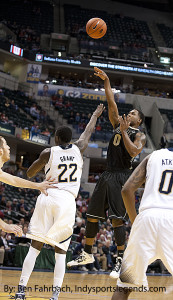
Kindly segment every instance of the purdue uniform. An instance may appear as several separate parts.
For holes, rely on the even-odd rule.
[[[119,125],[115,130],[113,135],[109,143],[107,155],[107,169],[100,177],[97,183],[90,202],[87,212],[87,217],[95,217],[101,219],[105,219],[107,210],[108,208],[108,216],[110,219],[115,218],[125,219],[127,216],[125,207],[122,199],[121,192],[122,187],[127,180],[131,173],[132,163],[133,158],[129,154],[125,147]],[[136,134],[140,131],[138,129],[130,127],[127,130],[128,135],[132,142],[134,142]]]
[[[173,153],[167,149],[162,149],[152,153],[148,161],[146,169],[146,181],[144,193],[140,203],[139,214],[136,218],[133,224],[127,248],[124,254],[121,271],[120,278],[116,285],[123,287],[144,286],[148,287],[146,272],[148,265],[157,259],[161,259],[165,266],[172,275],[173,273],[173,243],[172,239],[173,225]]]
[[[51,152],[49,160],[45,167],[46,178],[50,177],[58,180],[57,189],[48,189],[48,197],[42,194],[38,197],[34,213],[31,219],[27,236],[29,238],[55,246],[57,246],[65,251],[67,251],[70,242],[70,238],[73,232],[73,227],[75,220],[75,214],[76,208],[75,199],[77,196],[79,190],[82,171],[83,161],[79,148],[75,144],[71,144],[66,147],[60,146],[51,147]]]

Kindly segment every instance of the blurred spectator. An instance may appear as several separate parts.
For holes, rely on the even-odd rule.
[[[73,233],[75,234],[79,234],[81,229],[82,223],[82,219],[78,217],[77,216],[76,221],[77,221],[75,226],[74,229]]]
[[[3,265],[8,266],[12,266],[13,264],[14,254],[13,256],[14,252],[13,250],[9,245],[9,241],[11,238],[11,236],[7,236],[7,234],[5,232],[1,231],[0,244],[0,245],[5,251],[4,256],[4,260]]]
[[[18,105],[15,104],[14,100],[11,100],[10,108],[15,111],[19,110],[18,109]]]
[[[18,210],[19,212],[22,206],[22,210],[27,212],[28,210],[28,208],[26,204],[25,205],[25,201],[23,197],[20,201],[20,203],[18,205]]]
[[[5,196],[2,196],[1,201],[0,203],[1,207],[6,207],[6,200]]]
[[[47,127],[43,132],[40,133],[44,135],[45,135],[49,137],[50,137],[51,134],[50,133]]]
[[[103,251],[107,258],[107,265],[108,269],[112,269],[114,266],[114,265],[112,261],[110,248],[111,244],[111,241],[109,240],[108,239],[105,243],[105,244],[102,249],[103,249]]]
[[[30,109],[30,113],[32,116],[37,118],[38,121],[39,119],[39,111],[36,104],[34,103],[33,103]]]
[[[97,257],[98,262],[102,264],[102,269],[99,270],[102,271],[106,271],[107,269],[107,258],[103,251],[103,243],[98,241],[98,245],[95,244],[93,247],[93,251],[94,257]]]
[[[86,228],[82,227],[81,226],[79,236],[77,238],[77,242],[81,243],[79,242],[83,241],[81,240],[84,239],[85,235],[85,229]]]

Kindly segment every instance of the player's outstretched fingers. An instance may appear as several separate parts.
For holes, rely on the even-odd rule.
[[[47,182],[49,186],[49,188],[58,188],[58,187],[54,185],[59,183],[58,182],[55,178],[52,178],[52,180]]]
[[[49,177],[45,180],[51,182],[55,179],[51,178],[51,175],[49,176],[47,176]]]
[[[99,77],[103,80],[105,80],[107,77],[106,73],[100,69],[96,67],[94,67],[94,71],[95,71],[94,75]]]
[[[12,232],[17,236],[21,237],[23,233],[22,228],[16,225],[11,225],[10,231]]]
[[[102,74],[102,70],[97,67],[94,67],[94,71],[98,73]]]

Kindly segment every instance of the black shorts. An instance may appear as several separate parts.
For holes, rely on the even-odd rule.
[[[98,218],[104,220],[108,217],[112,219],[122,219],[127,220],[128,218],[121,194],[121,191],[123,186],[131,174],[130,170],[125,171],[123,170],[124,171],[119,171],[113,172],[105,171],[100,177],[97,183],[90,201],[87,211],[87,217],[94,218]],[[108,209],[108,216],[106,213]]]

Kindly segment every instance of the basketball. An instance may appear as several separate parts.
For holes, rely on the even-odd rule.
[[[88,35],[92,38],[97,39],[101,38],[105,35],[107,30],[107,26],[105,22],[100,18],[93,18],[89,20],[86,25],[86,31]]]

